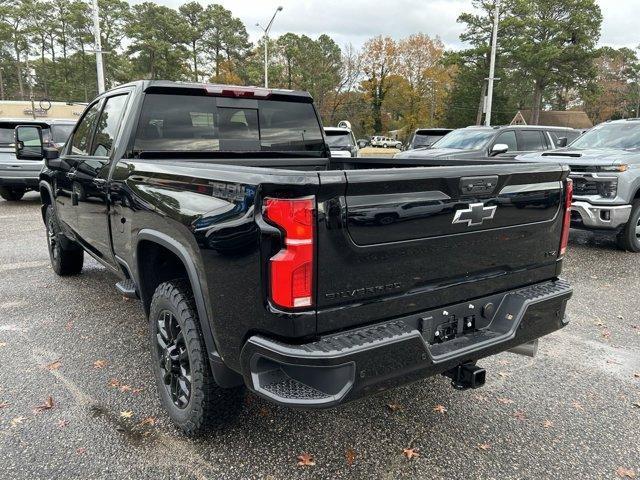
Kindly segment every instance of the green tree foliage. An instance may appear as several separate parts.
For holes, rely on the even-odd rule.
[[[466,27],[460,39],[469,47],[464,50],[447,52],[440,40],[421,33],[401,39],[380,36],[369,39],[359,52],[349,45],[341,49],[328,34],[316,38],[292,33],[268,39],[269,87],[305,90],[312,94],[325,124],[335,125],[340,120],[350,120],[358,135],[386,133],[398,129],[404,139],[415,128],[423,126],[461,127],[482,121],[495,0],[472,0],[472,9],[457,19]],[[604,48],[596,49],[602,17],[595,0],[502,0],[499,32],[492,123],[508,123],[518,109],[564,108],[583,107],[595,121],[640,114],[640,63],[634,50]],[[142,78],[156,78],[254,85],[264,84],[264,37],[252,46],[244,23],[219,4],[187,0],[175,9],[149,1],[140,3],[129,0],[99,0],[106,87]],[[88,0],[0,0],[0,99],[48,98],[54,100],[89,101],[97,92],[92,14]]]
[[[126,32],[131,42],[126,52],[132,56],[133,72],[141,78],[155,79],[180,78],[184,76],[187,71],[186,58],[188,58],[188,53],[182,34],[188,27],[184,19],[175,10],[149,2],[133,5],[131,19],[126,28]]]
[[[504,21],[509,33],[506,46],[511,63],[521,74],[522,81],[529,81],[533,87],[532,110],[532,122],[537,123],[544,96],[548,89],[565,90],[584,87],[594,74],[593,61],[602,21],[602,14],[595,0],[538,0],[534,2],[527,0],[514,0],[512,14]]]

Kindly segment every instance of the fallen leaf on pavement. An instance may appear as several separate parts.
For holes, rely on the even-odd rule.
[[[514,401],[510,399],[506,398],[497,398],[497,401],[502,404],[510,404],[514,403]]]
[[[69,423],[69,421],[64,419],[62,419],[57,422],[58,429],[59,428],[65,428]]]
[[[9,403],[5,402],[0,402],[0,409],[5,408],[10,405]]]
[[[579,402],[575,401],[572,403],[573,408],[579,411],[584,411],[584,408]]]
[[[603,330],[605,331],[602,331],[602,337],[606,339],[610,338],[611,334],[611,332],[607,330]]]
[[[131,391],[132,389],[132,387],[128,385],[121,385],[119,388],[120,391],[122,392]]]
[[[636,372],[635,374],[634,372],[634,377],[636,378],[640,378],[640,372]]]
[[[419,457],[420,456],[419,452],[419,448],[407,448],[403,449],[403,454],[406,458],[410,460],[415,457]]]
[[[386,405],[388,409],[392,412],[394,412],[398,411],[402,409],[402,407],[400,404],[396,403],[391,403]]]
[[[120,413],[120,417],[125,418],[131,418],[133,416],[133,412],[131,411],[123,411]]]
[[[77,455],[78,454],[82,454],[86,453],[86,448],[82,447],[78,448],[76,450]]]
[[[354,462],[356,457],[356,451],[351,448],[347,448],[345,454],[346,461],[349,466],[353,465]]]
[[[151,426],[155,425],[155,424],[157,420],[155,417],[147,417],[138,423],[139,426],[149,425]]]
[[[66,323],[65,328],[66,331],[71,331],[73,327],[73,322],[70,321]]]
[[[13,418],[10,422],[11,426],[14,427],[17,425],[22,423],[25,419],[25,417],[21,416]]]
[[[3,347],[5,347],[7,345],[6,342],[0,342],[0,348]]]
[[[93,367],[96,369],[100,369],[103,368],[107,365],[107,361],[103,360],[97,360],[93,363]]]
[[[526,416],[524,412],[520,411],[515,411],[513,415],[514,417],[515,418],[519,420],[525,420],[526,418]]]
[[[448,411],[446,407],[443,405],[437,405],[433,407],[433,411],[439,413],[443,414],[447,412]]]
[[[297,458],[298,462],[297,463],[298,466],[315,466],[315,461],[312,455],[309,454],[305,452],[305,453],[300,454]]]
[[[46,401],[42,404],[35,407],[34,410],[35,413],[41,412],[52,409],[54,406],[54,402],[52,396],[49,396]]]
[[[45,366],[46,369],[51,371],[56,370],[58,370],[61,366],[62,364],[60,360],[57,360]]]
[[[491,447],[489,443],[478,444],[477,447],[480,451],[481,450],[485,451],[490,449]]]
[[[115,378],[111,378],[108,383],[108,386],[111,387],[116,388],[114,387],[119,387],[120,385],[119,381]]]
[[[498,371],[498,375],[501,377],[503,377],[503,378],[508,376],[509,375],[505,372],[501,372],[503,371],[499,372]]]
[[[550,428],[554,425],[552,421],[548,420],[545,420],[543,423],[543,427],[546,428]]]
[[[616,471],[616,473],[619,477],[624,478],[628,478],[632,479],[636,478],[636,474],[633,470],[620,466]]]

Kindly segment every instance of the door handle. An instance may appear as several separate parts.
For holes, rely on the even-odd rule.
[[[92,181],[94,185],[98,187],[102,187],[106,185],[107,182],[106,179],[100,178],[94,178]]]
[[[73,180],[72,181],[77,179],[77,176],[75,172],[68,172],[66,175],[69,180]]]

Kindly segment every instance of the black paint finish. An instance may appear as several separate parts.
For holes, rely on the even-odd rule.
[[[121,277],[135,279],[144,302],[150,300],[142,287],[147,279],[139,261],[147,249],[160,245],[180,258],[189,273],[210,354],[217,353],[227,366],[239,373],[242,347],[255,334],[299,344],[316,339],[319,334],[387,320],[548,280],[558,278],[561,261],[558,257],[563,205],[563,183],[569,171],[557,165],[526,164],[408,165],[404,168],[389,168],[389,159],[351,159],[349,165],[329,163],[329,159],[241,157],[228,159],[186,158],[131,158],[131,139],[149,82],[137,82],[103,95],[127,92],[130,96],[110,158],[78,158],[70,155],[68,144],[60,159],[48,162],[40,177],[43,196],[50,193],[66,234],[81,243],[88,252]],[[268,260],[282,248],[282,234],[261,217],[264,197],[298,197],[315,195],[317,203],[316,268],[315,284],[317,308],[297,313],[279,311],[268,299]],[[493,219],[475,227],[452,223],[456,211],[473,203],[497,207]],[[497,178],[495,189],[470,194],[461,187],[463,177]],[[156,92],[180,87],[162,85]],[[389,211],[398,213],[392,218],[383,218]]]

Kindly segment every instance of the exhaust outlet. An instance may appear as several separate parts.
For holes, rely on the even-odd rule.
[[[538,348],[538,339],[533,340],[533,341],[519,345],[507,351],[508,352],[521,355],[527,356],[532,358],[536,356]]]

